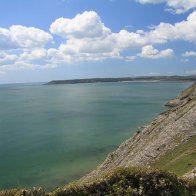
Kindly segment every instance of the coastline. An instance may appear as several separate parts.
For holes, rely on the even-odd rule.
[[[52,85],[69,84],[87,83],[97,83],[122,82],[150,82],[169,81],[169,82],[173,81],[180,82],[180,81],[185,82],[192,82],[196,81],[196,76],[145,76],[143,77],[129,77],[111,78],[93,78],[79,79],[61,80],[53,80],[49,82],[45,83],[45,85]]]
[[[150,123],[144,126],[132,137],[124,142],[113,152],[109,154],[104,162],[100,165],[93,171],[82,178],[81,181],[83,183],[87,182],[92,179],[103,174],[107,171],[109,171],[118,167],[127,167],[131,166],[142,167],[149,167],[158,160],[169,151],[171,151],[185,142],[189,141],[192,137],[196,135],[196,83],[193,83],[191,86],[181,92],[176,98],[169,101],[166,105],[170,106],[170,109],[162,113],[158,116]],[[192,170],[193,169],[196,165],[192,166]]]
[[[105,161],[93,171],[85,176],[76,183],[81,184],[87,184],[94,180],[94,179],[98,179],[106,173],[111,172],[117,168],[120,167],[126,168],[131,166],[144,168],[149,167],[167,153],[172,151],[176,148],[181,146],[186,143],[195,138],[196,132],[195,122],[196,120],[196,82],[190,86],[190,87],[186,89],[179,95],[174,99],[168,102],[172,102],[171,108],[167,111],[163,112],[150,123],[140,128],[142,129],[132,137],[121,144],[117,150],[109,154]],[[42,189],[35,189],[36,195],[49,195]],[[69,190],[69,186],[65,186],[57,190],[64,191]],[[25,196],[27,190],[23,189],[22,190]],[[0,191],[0,195],[7,195],[3,193]],[[56,195],[53,191],[51,195]],[[7,189],[6,192],[10,192]]]

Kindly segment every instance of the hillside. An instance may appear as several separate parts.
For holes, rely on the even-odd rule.
[[[172,107],[167,111],[162,113],[149,124],[145,126],[140,130],[131,138],[121,144],[117,150],[109,154],[105,161],[92,172],[84,177],[82,180],[83,182],[87,182],[91,179],[100,175],[117,167],[122,167],[135,166],[144,167],[154,165],[158,167],[159,166],[158,161],[164,156],[178,147],[187,143],[187,144],[194,139],[193,144],[195,144],[196,142],[196,82],[193,85],[185,90],[175,99],[166,104]],[[192,148],[194,149],[188,154],[192,153],[193,159],[188,168],[186,165],[186,158],[184,165],[186,168],[182,174],[184,174],[196,166],[196,159],[195,154],[196,148]]]

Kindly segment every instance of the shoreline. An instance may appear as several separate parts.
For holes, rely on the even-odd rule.
[[[140,155],[144,157],[134,161],[138,164],[133,164],[133,166],[138,166],[142,167],[149,166],[150,160],[156,159],[161,156],[157,156],[153,153],[159,152],[162,153],[161,151],[163,150],[163,154],[168,151],[173,149],[173,147],[179,146],[183,143],[189,140],[194,134],[194,130],[189,129],[192,125],[191,119],[192,117],[194,122],[195,110],[191,108],[193,107],[195,108],[196,83],[195,83],[186,89],[179,95],[173,100],[169,101],[176,101],[176,106],[173,106],[168,110],[162,113],[155,118],[147,125],[142,127],[139,133],[137,133],[129,139],[123,142],[117,150],[109,154],[106,160],[96,169],[82,178],[82,183],[87,183],[90,179],[90,181],[94,178],[99,176],[100,171],[103,175],[105,171],[110,171],[110,166],[113,170],[117,166],[123,166],[127,167],[132,166],[131,159],[134,158],[130,153],[130,149],[137,147],[137,145],[140,145]],[[190,122],[182,125],[187,127],[187,133],[183,132],[183,141],[182,138],[177,138],[181,140],[176,141],[175,145],[171,144],[169,147],[165,144],[161,143],[163,139],[162,135],[159,138],[158,132],[162,132],[161,134],[164,134],[164,131],[159,129],[163,126],[169,126],[177,122],[173,130],[181,134],[176,128],[178,127],[181,129],[181,123],[178,116],[173,115],[179,111],[189,115],[187,119],[184,119]],[[142,152],[143,145],[142,143],[143,139],[147,139],[150,144],[151,140],[148,140],[149,136],[157,139],[162,139],[158,142],[154,143],[143,155]],[[170,134],[173,134],[172,139],[175,139],[177,133],[171,131]],[[136,159],[137,157],[137,148],[134,152]],[[168,134],[167,139],[171,141]],[[194,87],[193,92],[191,89],[192,86]],[[156,147],[156,150],[151,148]],[[164,142],[168,142],[166,139]],[[127,146],[128,148],[129,151],[127,151]],[[191,124],[189,128],[189,124]],[[163,148],[167,147],[167,149]]]
[[[70,84],[87,83],[101,83],[118,82],[159,82],[164,81],[173,82],[192,82],[196,81],[196,76],[153,76],[151,77],[145,76],[143,77],[129,77],[111,78],[94,78],[80,79],[62,80],[53,80],[44,84],[45,85],[53,85],[66,84]]]
[[[137,133],[127,140],[122,143],[117,149],[109,154],[103,163],[94,170],[79,180],[83,183],[89,182],[91,180],[96,177],[96,178],[103,174],[107,171],[107,172],[119,167],[149,167],[157,161],[167,153],[173,151],[177,147],[190,140],[194,136],[196,135],[196,129],[195,125],[196,121],[196,82],[187,88],[182,91],[175,99],[168,101],[165,105],[169,106],[169,109],[161,113],[156,117],[149,123],[141,128]]]

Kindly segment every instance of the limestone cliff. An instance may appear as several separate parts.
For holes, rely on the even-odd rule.
[[[89,174],[82,178],[82,182],[87,182],[93,178],[102,175],[104,172],[109,171],[117,167],[140,166],[150,166],[153,162],[157,160],[167,152],[173,149],[181,144],[186,142],[192,137],[196,134],[196,82],[192,86],[185,90],[175,99],[167,103],[167,105],[172,107],[167,111],[162,113],[149,124],[139,131],[131,138],[121,144],[117,150],[109,154],[105,161],[93,171]]]

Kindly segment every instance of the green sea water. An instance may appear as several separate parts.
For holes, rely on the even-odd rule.
[[[131,136],[136,131],[138,126],[148,123],[161,112],[167,109],[164,105],[168,100],[175,97],[182,90],[187,87],[191,83],[163,82],[127,82],[122,83],[107,83],[60,85],[24,84],[18,84],[0,85],[0,189],[18,187],[27,187],[42,186],[49,190],[62,185],[68,182],[79,178],[93,169],[106,158],[107,154],[117,148],[123,141]]]

